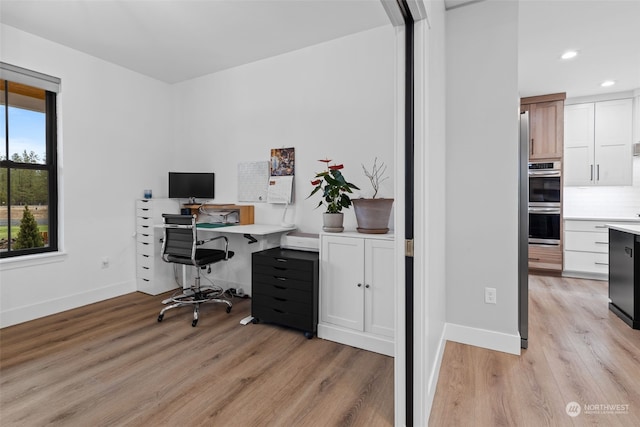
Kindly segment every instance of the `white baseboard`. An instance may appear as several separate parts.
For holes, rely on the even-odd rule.
[[[428,420],[430,415],[433,402],[435,395],[445,347],[446,343],[445,333],[446,331],[446,326],[442,331],[434,361],[429,376],[429,380],[427,386],[427,391],[426,395],[427,399],[425,408],[426,414],[426,419]]]
[[[382,354],[393,357],[395,353],[395,346],[393,338],[379,336],[352,330],[335,325],[319,323],[317,333],[318,338],[324,339]]]
[[[520,355],[521,349],[521,338],[519,334],[507,334],[499,332],[448,323],[445,326],[444,335],[446,340],[457,342],[497,351],[518,355]]]
[[[109,285],[98,289],[94,289],[84,292],[53,299],[19,307],[4,311],[0,313],[0,327],[6,327],[65,311],[133,292],[137,289],[134,281],[129,281]]]

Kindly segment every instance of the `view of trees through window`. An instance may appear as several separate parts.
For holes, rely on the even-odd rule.
[[[51,204],[51,172],[56,167],[50,156],[55,146],[50,139],[54,133],[46,127],[56,120],[47,122],[48,106],[56,104],[47,103],[47,97],[52,95],[55,102],[55,95],[42,89],[4,80],[0,82],[0,129],[4,143],[0,151],[0,255],[4,256],[39,252],[48,248],[50,244],[50,227],[54,218],[49,208]]]

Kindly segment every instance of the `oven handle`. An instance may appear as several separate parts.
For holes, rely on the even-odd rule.
[[[528,173],[530,177],[560,177],[562,172],[558,171],[552,171],[530,170]]]
[[[560,214],[560,208],[542,207],[529,207],[528,209],[529,213],[536,214]]]

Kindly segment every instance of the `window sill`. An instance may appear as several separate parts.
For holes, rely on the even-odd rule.
[[[0,271],[4,271],[13,269],[26,268],[39,265],[62,262],[67,258],[67,252],[54,252],[39,254],[21,256],[17,257],[0,259]]]

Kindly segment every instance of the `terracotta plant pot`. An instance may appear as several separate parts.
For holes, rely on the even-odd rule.
[[[343,213],[328,213],[324,212],[323,215],[323,230],[326,232],[341,232],[344,230],[343,223],[344,216]]]
[[[386,234],[389,230],[388,226],[391,211],[394,199],[387,199],[381,198],[379,199],[352,199],[357,222],[358,226],[356,230],[360,233],[371,234]]]

